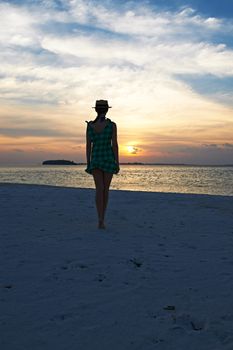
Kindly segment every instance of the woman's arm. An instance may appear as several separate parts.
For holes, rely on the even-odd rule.
[[[90,162],[91,150],[91,140],[88,134],[88,126],[87,124],[86,135],[86,154],[87,166],[88,166]]]
[[[117,133],[117,127],[115,123],[113,121],[113,127],[112,142],[113,154],[114,152],[115,159],[118,166],[118,172],[119,170],[119,154],[118,150]]]

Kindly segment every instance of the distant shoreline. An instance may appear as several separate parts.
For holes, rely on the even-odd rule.
[[[78,165],[77,163],[73,161],[67,160],[61,159],[63,160],[46,160],[42,162],[42,165],[70,165],[68,166],[73,165]]]
[[[214,167],[218,166],[225,167],[233,166],[233,164],[215,165],[207,165],[179,163],[165,163],[159,162],[154,163],[150,162],[151,163],[139,162],[123,162],[119,164],[122,165],[142,165],[165,166],[210,166]],[[73,162],[75,161],[66,160],[62,159],[64,160],[47,160],[42,162],[42,165],[86,165],[86,163],[80,162],[82,163]]]
[[[127,163],[123,162],[125,163],[120,163],[120,166],[128,165],[137,166],[137,165],[142,166],[174,166],[199,167],[233,167],[233,164],[196,164],[176,163],[148,163],[134,162],[130,163],[130,162]],[[72,164],[40,164],[42,163],[34,164],[0,164],[0,167],[39,167],[39,166],[43,167],[44,165],[48,166],[71,166],[69,165],[78,166],[87,166],[85,165],[87,164],[82,162],[78,163],[73,162]]]

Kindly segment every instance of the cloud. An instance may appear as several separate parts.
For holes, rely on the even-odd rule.
[[[65,2],[49,1],[24,2],[18,5],[9,3],[1,3],[0,42],[0,99],[2,108],[7,105],[15,106],[16,110],[26,105],[31,110],[27,116],[22,115],[17,122],[15,110],[10,114],[13,119],[7,118],[1,112],[2,130],[5,137],[21,138],[25,136],[50,138],[56,142],[61,138],[65,144],[66,137],[74,142],[82,142],[82,135],[85,130],[85,120],[90,119],[94,100],[106,96],[114,107],[110,113],[119,123],[121,140],[141,140],[142,150],[148,141],[148,151],[152,140],[158,136],[161,142],[166,139],[197,140],[202,143],[217,144],[225,138],[225,144],[230,144],[230,136],[232,129],[232,92],[219,90],[214,93],[208,91],[208,85],[205,92],[196,90],[189,81],[189,76],[198,76],[200,85],[207,75],[221,78],[233,76],[233,49],[224,42],[219,42],[219,36],[228,36],[232,27],[232,21],[204,16],[188,7],[171,11],[162,10],[158,7],[151,8],[146,2],[126,2],[122,5],[114,6],[112,1],[90,1],[73,0]],[[41,106],[45,107],[40,119],[36,110]],[[182,75],[186,77],[184,82],[181,78]],[[221,127],[217,128],[219,122]]]
[[[202,146],[209,148],[219,148],[219,145],[215,144],[205,144]]]
[[[223,146],[227,148],[233,148],[233,143],[225,143]]]
[[[15,138],[28,137],[53,137],[68,138],[77,137],[77,133],[74,129],[70,128],[62,119],[62,117],[59,121],[57,117],[58,113],[54,116],[52,112],[50,115],[42,115],[46,113],[42,109],[38,111],[31,111],[29,107],[27,111],[27,109],[18,107],[17,114],[14,114],[15,111],[13,106],[8,110],[2,110],[0,113],[1,122],[0,133],[3,136]]]
[[[183,35],[188,34],[183,32],[184,26],[190,35],[193,30],[203,28],[210,31],[222,29],[223,27],[223,21],[219,19],[211,17],[203,17],[199,15],[191,8],[187,7],[175,12],[167,11],[161,11],[158,6],[157,9],[153,9],[145,3],[141,2],[139,3],[135,2],[131,8],[128,5],[128,9],[119,7],[114,9],[107,5],[100,4],[96,1],[82,1],[79,0],[71,2],[71,8],[70,12],[71,16],[80,23],[85,24],[90,24],[94,27],[107,29],[109,31],[129,35],[141,35],[149,37],[157,37],[168,34],[179,33]]]
[[[34,128],[24,128],[18,127],[16,128],[0,128],[0,135],[4,136],[17,137],[28,137],[26,136],[35,137],[41,137],[41,136],[45,137],[58,136],[62,136],[67,135],[65,136],[69,137],[71,136],[63,131],[55,130],[44,129]]]
[[[224,26],[223,20],[202,17],[192,10],[187,8],[176,12],[165,12],[152,10],[145,6],[137,6],[132,10],[112,9],[92,1],[71,1],[66,9],[59,10],[55,2],[44,2],[36,6],[15,6],[8,4],[1,4],[4,21],[0,24],[3,29],[1,39],[1,51],[0,56],[4,62],[0,68],[0,73],[2,77],[0,91],[2,99],[10,101],[14,100],[34,104],[74,104],[85,99],[88,93],[93,96],[101,91],[110,95],[115,93],[116,100],[120,99],[120,92],[130,90],[137,91],[137,95],[151,96],[148,106],[153,102],[152,90],[158,90],[166,92],[168,83],[176,96],[178,86],[182,95],[187,90],[188,81],[183,85],[175,75],[180,74],[196,74],[201,75],[212,74],[221,77],[233,75],[233,51],[222,44],[218,45],[200,40],[200,33],[210,33],[222,31]],[[54,32],[54,25],[60,23],[68,27],[66,31],[60,26]],[[132,100],[138,100],[133,91]],[[104,31],[95,31],[96,27]],[[171,92],[169,98],[173,97]]]
[[[158,146],[156,150],[160,156],[157,158],[161,161],[172,162],[177,162],[191,164],[232,164],[232,156],[233,154],[231,149],[224,147],[223,144],[214,145],[210,144],[209,146],[204,144],[192,143],[186,144],[174,144],[172,145],[166,144]]]
[[[231,143],[223,143],[221,144],[204,144],[203,146],[207,148],[214,149],[212,148],[217,149],[229,149],[233,148],[233,144]]]
[[[21,153],[26,152],[22,149],[14,148],[13,147],[12,152],[16,152]]]
[[[79,1],[70,1],[66,10],[59,10],[55,2],[44,2],[36,6],[21,6],[1,5],[4,20],[1,24],[2,30],[2,56],[7,64],[2,67],[1,75],[6,76],[6,81],[3,81],[3,89],[11,86],[22,90],[26,89],[30,79],[36,90],[41,91],[40,83],[49,89],[49,80],[54,84],[54,77],[59,70],[66,74],[64,67],[72,68],[79,77],[82,69],[86,70],[86,66],[95,68],[100,67],[114,73],[115,66],[130,72],[143,70],[155,74],[162,73],[167,76],[177,74],[213,74],[224,76],[233,74],[233,52],[224,45],[216,45],[200,40],[200,33],[222,31],[225,23],[221,20],[214,18],[206,18],[196,14],[194,10],[188,8],[175,12],[165,12],[152,10],[146,6],[135,6],[133,10],[112,9],[93,1]],[[64,89],[62,76],[58,74],[57,81],[58,87],[54,86],[54,95],[59,99],[57,88]],[[58,27],[55,33],[53,29],[56,23],[62,23],[67,26],[69,33],[64,32],[64,27]],[[26,82],[12,80],[12,75],[22,79],[20,68],[23,72]],[[47,102],[54,102],[54,98],[47,95],[46,99],[43,95],[41,100]],[[109,32],[101,32],[94,30],[96,29],[107,30]],[[39,74],[42,81],[36,82]],[[119,36],[113,36],[109,33],[113,33]],[[202,29],[197,32],[195,28]],[[43,56],[45,61],[41,62]],[[5,94],[6,98],[11,96]],[[7,28],[11,28],[9,32]]]

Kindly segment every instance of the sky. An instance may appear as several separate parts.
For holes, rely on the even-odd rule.
[[[86,120],[93,120],[95,116],[94,106],[97,99],[107,99],[111,108],[106,116],[117,124],[120,162],[141,162],[233,165],[233,0],[157,0],[139,1],[53,0],[20,1],[0,1],[0,54],[1,58],[0,73],[0,165],[36,165],[47,159],[66,159],[85,163],[85,146]]]

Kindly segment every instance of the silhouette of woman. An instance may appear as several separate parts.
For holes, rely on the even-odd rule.
[[[109,107],[107,100],[97,100],[94,108],[97,113],[97,116],[94,121],[87,121],[86,140],[86,150],[87,168],[84,170],[89,174],[93,175],[96,189],[96,195],[95,199],[99,222],[98,223],[98,228],[103,229],[105,228],[104,220],[107,206],[109,189],[113,175],[118,173],[120,169],[119,166],[118,145],[117,138],[117,127],[115,123],[106,117]]]

